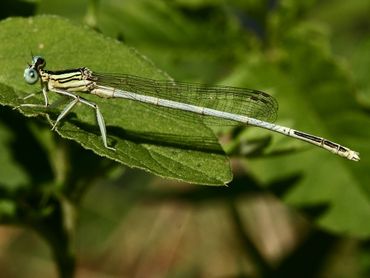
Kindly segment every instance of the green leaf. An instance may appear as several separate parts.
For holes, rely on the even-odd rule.
[[[61,136],[75,141],[98,154],[129,166],[143,169],[160,176],[194,183],[220,185],[225,184],[232,179],[229,164],[212,131],[201,122],[190,122],[181,120],[181,114],[174,116],[163,111],[159,112],[142,104],[124,100],[109,100],[83,95],[88,99],[98,104],[106,121],[109,144],[117,148],[116,153],[103,147],[93,111],[80,104],[56,130]],[[65,69],[86,66],[98,72],[128,73],[140,76],[161,79],[169,78],[166,74],[153,66],[148,59],[122,44],[83,27],[74,25],[68,21],[54,16],[41,16],[36,18],[22,19],[18,18],[6,20],[0,23],[0,56],[2,60],[2,66],[0,70],[0,100],[3,105],[17,106],[25,101],[21,99],[31,93],[40,92],[40,87],[36,85],[32,87],[26,84],[23,79],[23,72],[27,62],[31,60],[31,53],[42,55],[46,60],[48,69]],[[46,111],[42,109],[24,108],[20,110],[27,116],[49,115],[49,119],[54,120],[61,109]],[[26,100],[30,102],[43,104],[41,95]],[[57,101],[57,97],[50,93],[51,101]]]

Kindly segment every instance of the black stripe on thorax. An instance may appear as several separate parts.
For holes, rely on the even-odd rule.
[[[76,69],[65,70],[55,71],[45,71],[50,77],[50,79],[61,84],[66,83],[73,81],[78,81],[84,79],[82,78],[83,74],[83,68],[80,68]],[[62,78],[63,75],[68,75],[66,76]]]
[[[80,73],[82,72],[84,68],[74,68],[76,69],[71,69],[63,70],[53,71],[45,70],[44,72],[49,74],[56,75],[72,73]]]

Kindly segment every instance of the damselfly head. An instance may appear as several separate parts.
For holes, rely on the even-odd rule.
[[[29,64],[27,68],[25,69],[24,73],[24,77],[25,81],[29,84],[34,84],[38,81],[39,77],[39,73],[40,69],[42,69],[46,66],[46,62],[44,58],[40,56],[33,56],[32,59],[32,64]]]

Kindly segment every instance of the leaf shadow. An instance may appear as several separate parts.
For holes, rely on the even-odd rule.
[[[156,132],[143,132],[127,129],[120,127],[107,125],[107,134],[109,139],[113,137],[119,138],[139,144],[147,144],[165,147],[168,147],[186,150],[190,150],[216,154],[225,155],[225,152],[217,141],[210,137],[190,136]],[[68,115],[68,121],[72,124],[81,129],[94,134],[100,136],[100,131],[97,125],[82,122],[73,115]],[[111,139],[113,146],[117,144],[117,140]],[[59,127],[63,126],[62,122]]]

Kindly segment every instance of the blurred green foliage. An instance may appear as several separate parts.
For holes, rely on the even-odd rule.
[[[78,275],[85,269],[118,276],[189,277],[235,276],[314,277],[323,276],[366,277],[370,272],[368,239],[370,232],[370,192],[369,125],[370,85],[368,74],[370,41],[369,4],[364,1],[266,0],[262,1],[158,0],[105,0],[79,1],[7,1],[0,15],[5,20],[0,23],[0,55],[2,62],[0,73],[0,149],[0,219],[2,223],[30,227],[43,237],[51,248],[61,277],[72,277],[76,267],[76,255],[83,260],[77,267]],[[62,125],[57,134],[50,131],[49,117],[36,110],[20,112],[10,109],[22,102],[22,97],[39,89],[24,84],[22,73],[31,51],[45,56],[49,70],[88,66],[99,71],[128,73],[156,78],[165,78],[253,88],[266,91],[279,101],[279,123],[329,138],[361,153],[360,163],[351,162],[285,137],[254,128],[210,129],[202,124],[183,123],[176,118],[167,120],[144,107],[115,104],[111,101],[97,100],[107,121],[121,130],[108,127],[109,138],[127,147],[113,155],[103,150],[91,111],[80,109]],[[0,265],[8,265],[27,250],[23,257],[47,258],[45,247],[30,248],[32,235],[25,233],[23,243],[12,242],[7,249],[8,259],[0,258]],[[159,176],[201,184],[223,184],[230,179],[229,165],[212,132],[220,135],[223,147],[233,162],[234,178],[228,187],[201,187],[165,180],[142,171],[129,169],[116,162],[145,169]],[[34,274],[4,266],[7,277],[30,277]],[[192,139],[186,140],[190,134],[207,136],[211,151]],[[53,274],[50,269],[45,272],[23,261],[39,276]],[[275,242],[280,242],[280,253],[267,252]],[[36,16],[50,13],[60,17]],[[17,15],[33,17],[8,19]],[[171,139],[175,133],[183,140]]]

